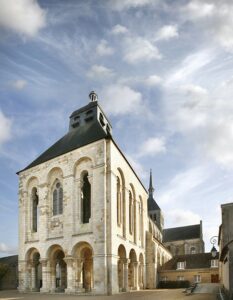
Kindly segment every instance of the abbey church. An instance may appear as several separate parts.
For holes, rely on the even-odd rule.
[[[55,292],[64,292],[70,294],[114,294],[125,291],[156,288],[159,280],[158,270],[176,255],[195,254],[204,252],[204,244],[202,236],[202,223],[183,228],[164,229],[164,219],[162,211],[154,199],[153,192],[152,172],[150,175],[149,194],[130,164],[114,140],[111,124],[98,102],[97,95],[92,91],[89,96],[91,101],[85,106],[73,112],[70,117],[68,133],[59,140],[24,169],[18,172],[19,178],[19,288],[20,292],[33,291],[39,291],[44,293]]]

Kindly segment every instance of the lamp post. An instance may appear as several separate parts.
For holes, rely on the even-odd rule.
[[[211,250],[211,254],[213,258],[215,258],[217,254],[217,249],[215,248],[215,244],[216,244],[218,240],[218,236],[212,236],[210,239],[210,243],[213,245]]]

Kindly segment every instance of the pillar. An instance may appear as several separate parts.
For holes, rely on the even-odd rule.
[[[75,291],[79,293],[84,292],[85,292],[85,289],[83,287],[82,277],[81,277],[82,275],[83,263],[82,259],[75,259],[75,278],[74,283]]]
[[[67,288],[65,289],[65,293],[70,294],[75,292],[74,280],[74,276],[73,263],[74,262],[72,257],[71,256],[69,257],[65,257],[64,260],[67,266]]]
[[[48,268],[49,268],[48,264],[48,260],[46,259],[40,259],[40,262],[42,266],[42,286],[40,290],[40,292],[44,293],[49,292],[50,285],[49,282],[50,276]]]
[[[122,291],[128,292],[126,291],[130,290],[128,288],[128,268],[129,260],[127,259],[125,259],[123,263],[123,287]]]
[[[138,262],[134,262],[133,265],[133,270],[134,280],[134,284],[133,289],[139,290],[137,289],[139,289],[138,280]]]
[[[51,280],[51,292],[55,292],[56,290],[56,266],[57,265],[53,264],[52,263],[50,272]]]
[[[36,265],[33,261],[31,264],[31,289],[32,291],[36,291],[37,290],[36,281]]]

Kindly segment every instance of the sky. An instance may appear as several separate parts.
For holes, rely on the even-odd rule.
[[[149,169],[153,169],[154,197],[164,213],[166,228],[196,224],[202,220],[206,251],[210,250],[210,238],[217,235],[221,219],[220,204],[233,202],[233,17],[233,2],[225,0],[98,0],[0,0],[0,205],[0,257],[17,253],[18,235],[18,178],[16,174],[68,131],[70,113],[89,102],[88,94],[95,89],[100,102],[113,127],[113,137],[132,165],[147,188],[149,181]]]

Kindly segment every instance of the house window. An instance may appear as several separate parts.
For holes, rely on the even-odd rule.
[[[218,268],[218,260],[216,259],[212,259],[211,262],[211,268]]]
[[[184,276],[177,276],[177,281],[184,281]]]
[[[190,254],[196,254],[196,248],[195,247],[191,247],[190,250]]]
[[[82,222],[85,223],[89,223],[89,219],[91,218],[91,185],[88,179],[88,173],[85,173],[83,177],[83,183],[81,191],[82,191]]]
[[[60,182],[57,180],[55,183],[53,191],[53,215],[58,215],[63,213],[63,189]]]
[[[177,270],[184,269],[185,269],[185,262],[177,262]]]
[[[33,188],[32,193],[32,230],[33,232],[37,232],[38,222],[38,204],[39,200],[37,192],[37,189],[35,188]]]
[[[201,281],[201,275],[194,275],[194,282],[196,283],[200,283]]]
[[[168,281],[168,277],[167,276],[163,276],[161,279],[161,281],[165,282]]]

